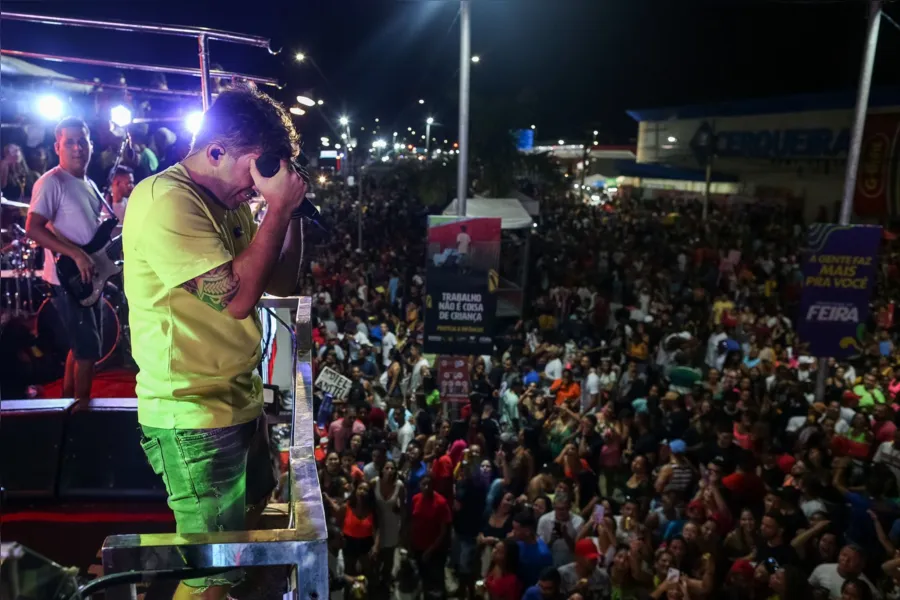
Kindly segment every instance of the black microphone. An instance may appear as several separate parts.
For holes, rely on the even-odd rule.
[[[295,160],[290,161],[291,166],[308,186],[306,195],[299,205],[292,213],[292,218],[305,218],[312,222],[325,231],[327,231],[319,221],[320,211],[312,200],[316,195],[309,190],[312,184],[306,167],[309,159],[301,152]],[[270,178],[277,174],[280,169],[281,160],[277,155],[270,153],[263,153],[256,161],[257,169],[263,177]]]

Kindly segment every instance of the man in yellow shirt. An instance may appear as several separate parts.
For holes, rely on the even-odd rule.
[[[132,192],[123,231],[125,293],[128,299],[133,356],[140,369],[137,378],[138,416],[143,432],[142,446],[154,471],[164,479],[179,534],[245,529],[245,516],[261,510],[276,481],[262,436],[262,383],[255,370],[260,360],[261,328],[254,309],[264,292],[288,296],[296,287],[300,253],[300,221],[291,216],[306,194],[306,185],[288,162],[297,152],[297,135],[285,110],[266,95],[250,88],[224,91],[205,114],[188,156],[180,163],[141,182]],[[238,570],[219,576],[182,582],[173,598],[222,599],[243,574]],[[269,179],[261,176],[255,162],[262,153],[274,153],[282,159],[279,171]],[[268,202],[267,216],[257,230],[247,203],[257,192]]]

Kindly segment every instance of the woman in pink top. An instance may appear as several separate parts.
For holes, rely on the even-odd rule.
[[[751,432],[753,424],[756,419],[755,411],[749,410],[743,413],[740,421],[735,423],[733,429],[733,434],[736,444],[745,450],[752,450],[752,443]]]

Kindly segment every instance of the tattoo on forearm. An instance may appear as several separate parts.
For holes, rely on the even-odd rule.
[[[182,284],[181,287],[202,301],[218,311],[223,311],[235,297],[239,288],[239,279],[232,269],[231,263],[226,263]]]

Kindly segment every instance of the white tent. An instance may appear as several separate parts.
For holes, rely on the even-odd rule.
[[[44,67],[39,66],[17,58],[5,55],[0,57],[0,77],[20,77],[49,78],[52,82],[52,87],[75,92],[91,92],[93,86],[77,82],[75,78]]]
[[[499,217],[503,220],[501,226],[503,230],[510,230],[523,229],[532,227],[533,221],[531,217],[518,199],[514,198],[489,198],[478,197],[466,199],[466,217],[472,218]],[[446,215],[457,215],[457,202],[455,198],[442,213]]]

